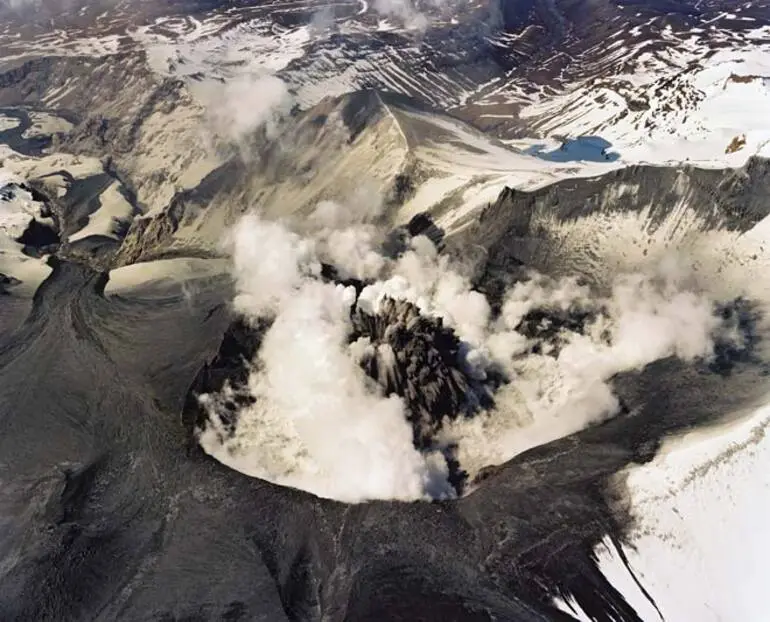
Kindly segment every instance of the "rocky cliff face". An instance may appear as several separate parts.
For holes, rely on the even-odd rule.
[[[697,259],[698,247],[708,236],[737,240],[760,224],[770,213],[770,161],[755,157],[742,169],[709,170],[690,167],[631,166],[593,178],[565,180],[532,192],[504,189],[497,200],[483,211],[478,220],[453,238],[452,246],[461,248],[471,243],[483,247],[486,254],[482,262],[487,277],[510,273],[523,264],[551,274],[579,273],[591,280],[600,283],[622,270],[632,270],[646,262],[658,259],[669,250]],[[762,244],[755,253],[741,261],[764,263],[767,258]],[[733,254],[726,254],[720,259],[726,264],[737,260]]]
[[[225,231],[250,209],[256,209],[269,218],[300,218],[307,215],[323,200],[376,204],[397,192],[397,177],[404,167],[406,146],[396,122],[388,114],[377,93],[362,93],[339,100],[329,99],[310,110],[287,120],[283,131],[272,141],[260,132],[238,153],[208,175],[194,189],[177,194],[167,208],[155,215],[135,222],[116,260],[122,264],[156,256],[163,252],[217,252]]]

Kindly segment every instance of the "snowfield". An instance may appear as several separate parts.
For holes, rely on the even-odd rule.
[[[596,549],[603,572],[645,621],[760,622],[768,618],[762,597],[767,585],[766,561],[770,555],[770,467],[770,405],[766,405],[736,423],[706,432],[693,433],[668,442],[658,456],[649,464],[629,469],[627,476],[633,514],[637,522],[629,547],[623,549],[635,576],[654,602],[647,598],[625,566],[614,545],[607,540]],[[585,622],[591,620],[572,604],[560,602],[560,607]]]
[[[532,122],[543,135],[569,137],[598,136],[607,141],[625,163],[675,164],[687,162],[700,166],[735,167],[743,165],[751,155],[770,156],[770,120],[767,115],[770,105],[770,47],[763,31],[757,31],[756,39],[728,49],[715,51],[691,41],[683,41],[677,57],[668,64],[655,63],[653,58],[643,58],[633,73],[615,75],[598,82],[593,80],[556,97],[548,97],[524,107],[520,113],[523,118]]]

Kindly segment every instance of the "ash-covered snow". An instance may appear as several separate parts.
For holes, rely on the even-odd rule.
[[[10,116],[0,114],[0,132],[2,132],[13,129],[17,127],[21,124],[20,120],[14,117],[8,117]]]
[[[438,225],[450,231],[487,204],[495,201],[502,187],[532,190],[569,177],[587,177],[610,171],[620,165],[610,162],[548,162],[522,150],[518,144],[504,144],[451,117],[438,115],[405,108],[392,108],[395,118],[405,129],[405,137],[422,169],[429,173],[400,211],[401,219],[407,220],[416,214],[430,210],[454,195],[462,197],[457,205],[447,209],[436,219]]]
[[[70,243],[92,236],[104,236],[117,240],[121,239],[127,230],[134,216],[134,208],[124,195],[119,184],[115,182],[106,189],[100,196],[100,208],[89,215],[87,224],[81,229],[68,237]]]
[[[212,18],[208,23],[188,32],[173,34],[157,30],[157,26],[162,25],[168,31],[168,23],[157,24],[137,28],[130,35],[147,50],[148,60],[151,68],[161,75],[185,78],[223,80],[255,72],[273,73],[285,67],[288,63],[304,54],[304,46],[310,38],[310,27],[276,28],[270,20],[257,18],[226,29],[227,21],[220,18]]]

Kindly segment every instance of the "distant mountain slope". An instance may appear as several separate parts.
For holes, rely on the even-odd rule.
[[[225,230],[249,209],[256,209],[269,218],[300,219],[309,215],[322,200],[334,200],[353,210],[383,202],[382,220],[393,226],[403,223],[426,211],[444,230],[451,231],[470,223],[487,203],[495,200],[502,186],[539,187],[561,179],[591,175],[614,168],[610,163],[584,165],[550,162],[503,145],[463,122],[404,97],[372,91],[363,91],[325,100],[307,111],[298,113],[283,122],[267,148],[254,147],[245,160],[238,155],[207,176],[198,187],[178,195],[168,208],[149,218],[138,219],[131,227],[118,260],[125,264],[163,252],[216,251]]]
[[[44,12],[32,19],[13,12],[0,36],[0,62],[17,72],[28,59],[56,57],[98,58],[118,73],[129,58],[162,77],[181,78],[203,106],[211,106],[224,83],[274,74],[284,81],[296,104],[309,109],[324,97],[366,88],[404,94],[460,116],[503,138],[602,136],[615,146],[626,161],[693,161],[741,165],[750,155],[762,153],[769,134],[761,111],[767,106],[767,60],[770,41],[770,7],[767,2],[654,2],[648,3],[571,0],[540,2],[486,1],[474,4],[450,0],[404,14],[384,9],[385,3],[243,3],[233,6],[212,2],[186,2],[165,6],[138,1],[117,3],[98,13],[89,4],[43,20]],[[111,100],[106,83],[88,91]],[[747,111],[751,119],[724,112],[733,105]],[[67,101],[39,91],[52,105],[65,106]]]

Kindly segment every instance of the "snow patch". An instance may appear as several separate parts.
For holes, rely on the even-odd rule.
[[[689,50],[685,41],[680,48],[681,56],[673,63],[656,63],[654,67],[629,74],[623,73],[606,78],[601,85],[588,84],[575,87],[566,94],[545,98],[524,107],[519,114],[546,135],[574,137],[596,136],[608,141],[625,163],[677,164],[683,162],[712,167],[741,167],[753,154],[770,154],[770,122],[766,114],[770,106],[770,44],[756,42],[714,52],[696,43]]]

